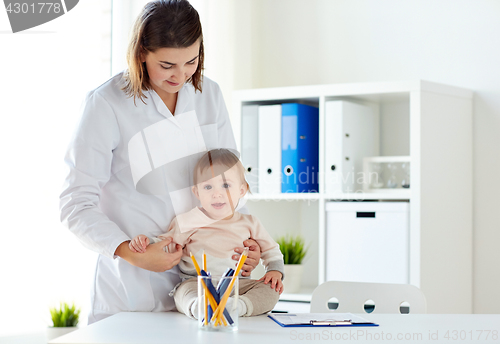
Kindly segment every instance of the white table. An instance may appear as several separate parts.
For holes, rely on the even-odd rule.
[[[50,342],[54,344],[125,344],[188,343],[247,344],[327,342],[357,343],[361,342],[424,343],[500,343],[500,314],[484,315],[478,314],[456,315],[445,315],[425,314],[421,315],[365,314],[361,316],[380,325],[376,327],[359,327],[283,328],[265,316],[239,318],[239,331],[232,333],[223,333],[198,330],[196,322],[179,313],[170,312],[168,313],[121,313],[56,339]]]

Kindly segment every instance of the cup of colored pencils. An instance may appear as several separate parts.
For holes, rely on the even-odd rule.
[[[233,279],[234,276],[217,276],[198,276],[198,324],[200,329],[215,331],[236,331],[238,328],[238,293],[239,287],[238,282],[238,278]],[[230,298],[223,304],[225,292],[229,292]],[[231,290],[228,289],[232,281],[234,281]]]
[[[203,270],[199,265],[192,253],[191,258],[198,274],[198,323],[200,329],[219,331],[236,331],[238,328],[238,307],[239,285],[238,276],[243,266],[248,254],[248,247],[243,253],[237,265],[236,269],[228,268],[222,276],[212,276],[207,270],[206,257],[203,251]]]

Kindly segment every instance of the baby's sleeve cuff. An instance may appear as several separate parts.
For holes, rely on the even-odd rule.
[[[283,280],[285,276],[284,273],[284,264],[283,260],[274,260],[269,262],[266,268],[266,272],[273,271],[277,271],[281,273],[282,275],[282,280]]]

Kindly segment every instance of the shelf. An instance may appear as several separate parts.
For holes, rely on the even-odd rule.
[[[242,148],[241,133],[250,128],[242,125],[242,107],[249,105],[265,105],[295,102],[317,106],[319,113],[319,136],[318,193],[255,194],[245,197],[250,212],[256,215],[273,238],[288,234],[302,235],[311,247],[301,283],[311,288],[295,294],[283,293],[279,302],[303,306],[309,303],[315,286],[325,283],[328,262],[326,241],[328,230],[326,207],[330,202],[351,201],[385,202],[390,201],[409,202],[408,257],[408,273],[409,283],[421,288],[428,298],[427,312],[432,313],[467,313],[472,311],[471,287],[472,283],[472,247],[469,240],[472,236],[473,160],[471,121],[473,106],[473,92],[461,88],[420,80],[407,81],[297,86],[266,89],[238,90],[233,95],[232,123],[238,148]],[[371,154],[365,153],[359,155],[369,161],[382,163],[393,162],[399,164],[410,161],[411,189],[397,188],[363,189],[362,182],[350,183],[355,185],[342,188],[327,188],[327,173],[341,167],[329,162],[327,147],[332,147],[327,131],[328,103],[338,100],[370,107],[378,117],[373,126],[379,152]],[[362,165],[362,160],[355,158],[356,152],[353,147],[345,157]],[[396,177],[400,187],[404,170],[398,169]],[[361,166],[355,166],[354,173],[365,171]],[[387,175],[385,165],[381,177],[387,179]],[[346,179],[352,171],[342,170]],[[355,138],[355,132],[346,132],[350,138]],[[461,166],[462,170],[458,174],[455,166]],[[457,297],[465,301],[457,304]],[[355,190],[352,192],[339,192],[342,190]],[[278,310],[286,310],[282,304]],[[462,269],[456,269],[457,263]]]
[[[367,192],[330,194],[308,193],[296,193],[274,194],[255,194],[246,196],[247,199],[251,201],[289,201],[312,200],[318,200],[323,199],[329,201],[353,201],[376,200],[409,200],[411,196],[411,190],[391,189],[381,190],[377,192]]]
[[[407,162],[411,162],[411,157],[409,156],[378,156],[376,157],[366,157],[365,156],[364,161],[371,163],[387,163],[402,162],[400,163]]]
[[[303,287],[300,291],[299,293],[288,293],[284,292],[280,297],[280,301],[287,301],[306,302],[310,302],[311,300],[312,294],[315,288],[313,287]]]
[[[409,92],[422,90],[448,96],[468,98],[472,98],[472,92],[466,89],[422,80],[412,80],[410,81],[378,82],[356,83],[294,86],[279,88],[266,88],[235,91],[233,94],[236,101],[240,103],[248,103],[260,101],[297,100],[324,97],[344,97],[348,96],[375,101],[384,96],[394,97],[398,94],[403,94],[399,97],[410,94]]]
[[[288,201],[303,200],[319,200],[321,196],[319,193],[282,193],[278,194],[255,194],[247,195],[248,200],[284,200]]]
[[[382,200],[409,200],[411,195],[410,190],[389,190],[393,192],[387,192],[383,191],[379,192],[368,192],[332,194],[323,195],[322,197],[326,200],[333,201],[340,201],[344,200],[349,201]]]

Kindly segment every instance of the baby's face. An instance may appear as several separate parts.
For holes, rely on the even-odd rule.
[[[241,179],[236,165],[220,174],[220,168],[216,168],[218,175],[212,177],[212,170],[209,168],[198,175],[200,183],[193,187],[193,192],[200,201],[202,206],[210,218],[218,220],[232,217],[234,210],[238,203],[239,199],[243,197],[247,191],[245,183]]]

